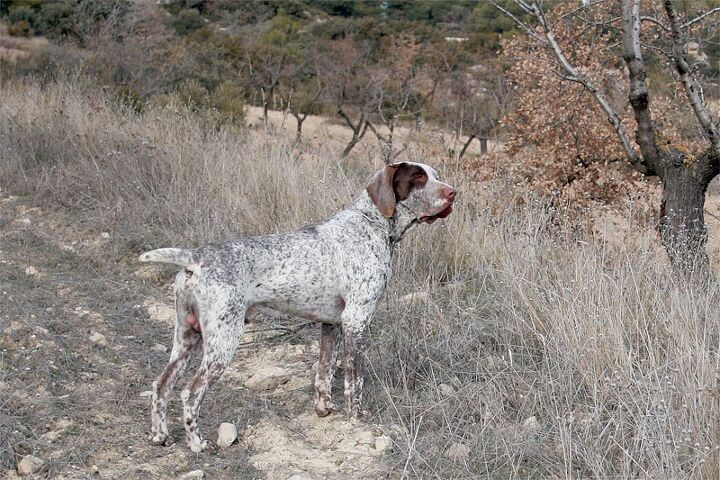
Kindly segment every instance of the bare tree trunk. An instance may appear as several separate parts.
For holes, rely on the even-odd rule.
[[[464,144],[462,149],[458,156],[458,160],[461,160],[464,156],[467,150],[471,144],[472,142],[476,137],[474,133],[470,135],[468,139]]]
[[[706,191],[709,183],[717,173],[717,158],[714,167],[704,167],[699,163],[689,168],[682,158],[676,157],[676,161],[669,165],[663,177],[663,187],[659,227],[662,242],[668,253],[673,266],[683,273],[697,272],[701,274],[709,272],[710,264],[706,250],[707,231],[704,219],[704,207]],[[710,157],[712,152],[706,152],[703,157]]]
[[[341,154],[341,158],[344,158],[348,156],[353,149],[362,138],[363,137],[366,130],[366,126],[365,126],[362,131],[362,135],[360,135],[354,134],[352,138]]]
[[[263,105],[263,122],[265,127],[269,126],[268,125],[268,102],[266,93],[264,88],[261,88],[261,92]]]
[[[308,116],[308,114],[301,114],[297,112],[291,110],[291,114],[295,117],[296,121],[296,131],[295,144],[299,144],[301,139],[303,121],[304,122]]]
[[[365,114],[361,114],[360,120],[358,121],[357,125],[353,123],[346,113],[340,108],[337,112],[345,121],[354,134],[341,155],[341,159],[347,157],[359,141],[364,137],[368,127],[368,123],[365,118]]]

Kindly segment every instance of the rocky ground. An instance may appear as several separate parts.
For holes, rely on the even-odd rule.
[[[0,424],[0,478],[165,478],[246,478],[291,479],[377,478],[385,475],[388,456],[393,447],[393,434],[369,423],[350,422],[342,413],[319,420],[312,408],[312,379],[318,352],[317,328],[313,325],[298,329],[298,322],[263,321],[252,325],[232,366],[207,397],[200,417],[204,432],[215,448],[197,456],[186,448],[179,418],[181,407],[176,391],[170,405],[170,429],[178,442],[170,447],[153,447],[146,438],[149,427],[149,387],[168,359],[172,331],[171,288],[172,270],[137,264],[134,252],[123,254],[120,249],[122,232],[102,232],[62,213],[34,208],[24,199],[4,196],[0,200]],[[218,429],[222,423],[223,439],[218,447]]]

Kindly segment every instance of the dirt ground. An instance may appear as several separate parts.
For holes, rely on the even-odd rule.
[[[350,422],[342,413],[321,420],[313,413],[312,382],[318,351],[318,329],[315,325],[295,331],[298,324],[263,321],[252,324],[231,368],[208,394],[201,413],[201,426],[210,443],[215,446],[218,426],[224,421],[236,424],[239,438],[231,447],[193,455],[185,445],[180,415],[181,409],[177,386],[169,408],[169,426],[176,443],[169,447],[154,447],[147,439],[151,383],[166,364],[172,336],[171,282],[173,271],[138,264],[134,256],[118,257],[117,240],[123,232],[101,232],[61,213],[32,208],[27,200],[0,195],[0,379],[0,478],[17,479],[18,463],[39,457],[35,473],[23,478],[121,479],[204,478],[330,479],[341,478],[379,478],[386,472],[385,460],[392,449],[392,438],[371,423]]]

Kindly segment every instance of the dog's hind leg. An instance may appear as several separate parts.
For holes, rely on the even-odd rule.
[[[335,371],[339,348],[339,341],[341,337],[341,326],[336,324],[328,323],[321,323],[320,355],[315,380],[315,410],[318,416],[325,417],[334,411],[335,406],[332,400],[332,396],[331,392],[333,379]]]
[[[173,441],[168,432],[166,414],[168,398],[177,380],[186,368],[190,356],[200,343],[201,335],[186,322],[186,318],[191,312],[176,299],[176,322],[173,347],[168,364],[162,373],[153,383],[153,389],[151,409],[151,441],[157,445],[170,445]]]
[[[203,438],[198,425],[198,417],[201,403],[207,391],[221,376],[233,358],[244,329],[245,311],[244,305],[222,307],[223,312],[218,314],[211,311],[206,314],[200,313],[200,321],[203,334],[203,346],[204,350],[203,359],[197,372],[180,394],[183,401],[184,423],[188,445],[191,450],[197,453],[203,451],[208,444]]]

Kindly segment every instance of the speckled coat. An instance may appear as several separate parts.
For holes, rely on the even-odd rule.
[[[152,412],[152,441],[157,444],[171,444],[166,421],[167,398],[193,351],[203,344],[203,359],[197,373],[181,393],[188,445],[194,451],[202,451],[206,446],[197,426],[198,409],[208,388],[220,377],[232,358],[243,333],[245,322],[261,311],[280,312],[321,322],[321,351],[315,383],[315,411],[324,417],[335,409],[331,395],[331,386],[341,337],[345,344],[345,401],[349,413],[354,416],[362,415],[363,353],[372,316],[391,276],[393,254],[396,244],[411,227],[422,222],[431,223],[450,214],[456,191],[439,180],[436,172],[427,165],[404,162],[387,166],[375,175],[365,191],[346,209],[327,220],[291,233],[252,237],[230,242],[210,244],[194,250],[170,248],[155,250],[141,255],[140,261],[173,263],[185,267],[175,278],[175,297],[177,316],[174,343],[169,363],[153,385]]]

